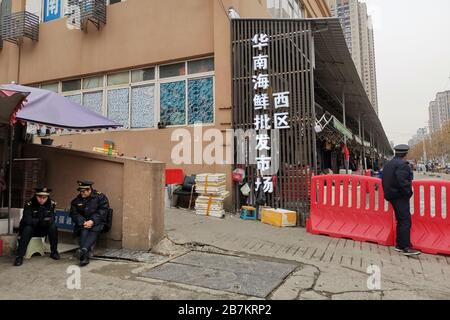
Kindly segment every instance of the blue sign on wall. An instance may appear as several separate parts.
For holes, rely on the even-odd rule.
[[[71,218],[68,212],[61,210],[56,210],[55,213],[55,223],[59,231],[72,231],[74,230],[74,226]]]
[[[53,20],[58,19],[61,17],[61,0],[44,0],[43,20],[46,22]]]

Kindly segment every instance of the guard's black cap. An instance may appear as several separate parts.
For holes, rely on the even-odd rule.
[[[394,149],[397,155],[398,154],[406,154],[410,151],[410,147],[407,145],[399,145],[394,148]]]
[[[78,181],[78,189],[76,190],[80,191],[88,189],[91,189],[94,184],[94,182],[88,181],[81,180],[83,181]]]
[[[35,194],[38,196],[49,196],[52,191],[52,190],[46,187],[41,187],[43,188],[35,188],[34,191],[35,189]]]

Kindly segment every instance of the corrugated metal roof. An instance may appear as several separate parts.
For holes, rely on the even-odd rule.
[[[380,120],[377,114],[372,106],[358,73],[345,40],[340,21],[338,18],[325,18],[321,19],[312,19],[314,28],[314,40],[316,56],[316,63],[315,78],[320,85],[331,95],[335,97],[338,101],[341,101],[342,93],[345,92],[346,115],[357,120],[360,116],[365,124],[365,128],[370,128],[376,141],[378,138],[379,145],[385,149],[388,153],[392,152],[390,144]]]

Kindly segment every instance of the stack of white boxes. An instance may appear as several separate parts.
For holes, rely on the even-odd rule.
[[[196,192],[200,194],[196,201],[195,206],[196,214],[201,215],[222,218],[225,216],[224,203],[225,199],[229,196],[229,192],[226,189],[226,174],[200,174],[196,176]]]

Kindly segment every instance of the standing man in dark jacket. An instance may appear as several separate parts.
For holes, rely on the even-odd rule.
[[[383,186],[385,197],[385,199],[391,203],[394,209],[397,222],[397,244],[395,250],[402,253],[407,256],[413,256],[420,255],[420,252],[412,248],[410,237],[412,224],[410,209],[410,200],[413,195],[412,183],[413,179],[413,173],[409,164],[405,159],[409,151],[409,146],[405,145],[400,145],[395,148],[395,158],[384,166],[383,173]]]
[[[109,208],[109,202],[107,197],[103,194],[93,189],[93,182],[87,181],[78,181],[78,190],[80,193],[72,202],[70,215],[75,225],[75,234],[80,237],[80,265],[85,266],[89,264],[89,254],[99,235],[104,230],[107,219]]]
[[[43,188],[35,188],[35,196],[30,201],[25,204],[22,218],[20,222],[19,231],[20,239],[14,266],[21,266],[23,263],[23,259],[26,253],[28,245],[32,237],[44,237],[48,235],[51,248],[51,253],[50,257],[55,260],[60,260],[60,256],[57,250],[58,240],[58,231],[55,222],[55,213],[56,203],[50,199],[50,194],[52,190],[45,187]]]

